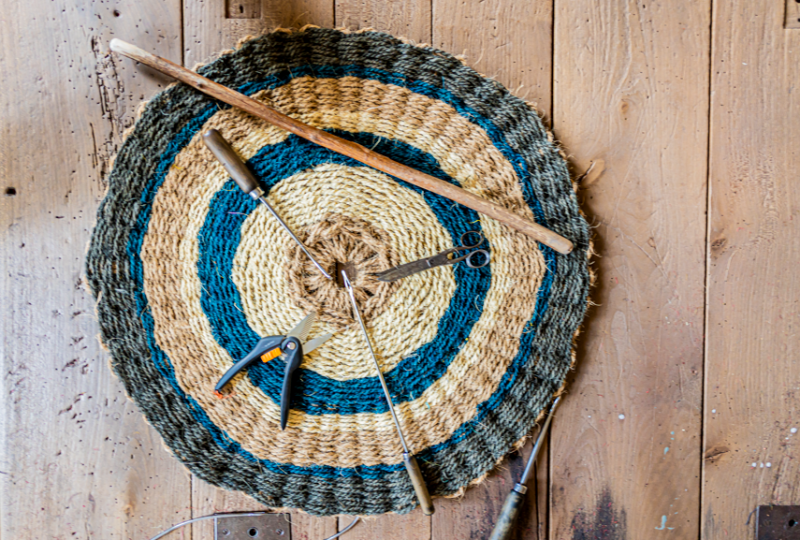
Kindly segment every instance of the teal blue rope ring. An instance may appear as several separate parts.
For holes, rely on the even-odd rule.
[[[111,352],[113,368],[140,409],[176,455],[194,474],[215,485],[245,492],[270,507],[295,507],[316,515],[402,513],[412,510],[416,503],[385,400],[344,291],[322,277],[260,205],[240,192],[199,138],[207,128],[219,129],[255,173],[266,196],[331,274],[338,263],[351,262],[359,269],[354,287],[406,435],[433,495],[452,495],[485,474],[531,430],[538,415],[561,386],[572,361],[572,342],[584,316],[589,284],[589,229],[579,210],[565,162],[532,109],[501,86],[439,50],[412,46],[382,33],[309,29],[299,32],[277,32],[256,38],[199,70],[201,74],[269,104],[297,118],[490,199],[570,239],[577,248],[564,256],[468,209],[268,125],[181,84],[167,89],[149,103],[116,158],[87,257],[87,276],[97,302],[102,338]],[[304,359],[297,377],[286,431],[277,423],[283,368],[280,358],[255,366],[235,379],[225,400],[213,396],[213,385],[232,363],[246,355],[262,336],[283,334],[312,309],[319,315],[310,337],[331,332],[335,336]],[[487,239],[492,261],[484,269],[457,265],[432,269],[390,284],[379,282],[372,274],[457,246],[462,233],[479,230]]]

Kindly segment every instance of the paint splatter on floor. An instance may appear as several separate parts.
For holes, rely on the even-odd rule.
[[[666,526],[667,522],[667,517],[666,515],[662,515],[661,521],[661,525],[659,527],[655,527],[656,530],[674,530],[674,528],[672,527],[668,527]]]
[[[624,509],[616,509],[610,490],[607,486],[598,498],[595,510],[591,512],[577,511],[573,517],[571,527],[573,532],[571,540],[626,540],[626,513]]]

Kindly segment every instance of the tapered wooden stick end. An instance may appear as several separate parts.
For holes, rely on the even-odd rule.
[[[542,241],[544,243],[552,248],[559,253],[566,255],[572,252],[574,248],[574,244],[569,240],[556,234],[548,238],[547,241]]]
[[[116,38],[114,38],[109,43],[109,47],[112,52],[115,52],[136,60],[140,60],[149,56],[149,53],[132,44],[126,42]]]
[[[120,39],[115,38],[110,41],[109,46],[111,51],[116,52],[122,52],[128,44]]]

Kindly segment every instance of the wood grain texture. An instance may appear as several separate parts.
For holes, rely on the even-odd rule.
[[[363,519],[352,529],[341,536],[341,540],[431,540],[431,517],[424,515],[418,506],[413,512],[404,515],[390,514],[379,516],[370,516]],[[340,517],[339,528],[344,528],[349,522],[351,518]],[[434,503],[438,511],[438,499],[434,499]]]
[[[220,0],[186,0],[184,6],[185,67],[193,68],[197,63],[207,63],[222,51],[234,47],[238,41],[250,35],[255,36],[279,28],[300,28],[308,24],[326,27],[333,27],[334,15],[334,7],[333,0],[227,0],[227,2]],[[242,15],[248,14],[248,17],[229,17],[229,11],[237,12],[239,3],[242,5]]]
[[[401,38],[406,38],[417,43],[431,43],[431,0],[335,0],[335,17],[336,27],[354,31],[369,28],[389,33]]]
[[[669,532],[675,538],[697,538],[699,527],[698,503],[702,396],[705,219],[710,2],[644,2],[629,0],[604,0],[590,3],[574,0],[556,2],[554,70],[554,129],[580,172],[592,159],[604,159],[605,171],[583,194],[583,208],[597,232],[595,237],[597,285],[590,295],[599,306],[590,310],[578,355],[577,373],[553,425],[551,515],[550,536],[554,539],[641,539]]]
[[[225,19],[262,19],[262,0],[226,0],[225,11]]]
[[[789,29],[800,29],[800,3],[796,0],[785,0],[784,28]]]
[[[79,4],[33,0],[24,2],[6,2],[0,14],[0,179],[2,183],[0,222],[1,303],[3,311],[0,471],[0,536],[4,538],[97,538],[112,539],[147,538],[167,524],[190,517],[190,483],[184,468],[163,448],[160,437],[147,425],[108,368],[108,356],[98,345],[94,301],[82,281],[84,252],[95,220],[95,210],[105,191],[104,175],[142,96],[152,94],[165,85],[163,78],[117,63],[105,54],[107,41],[115,35],[128,35],[179,58],[181,29],[179,2],[145,1],[131,6],[86,2]]]
[[[757,505],[800,505],[800,465],[797,458],[800,447],[800,331],[800,285],[797,278],[800,249],[796,234],[800,225],[800,196],[797,189],[800,178],[800,124],[800,94],[797,89],[800,73],[800,31],[783,29],[783,7],[780,2],[755,3],[739,1],[715,5],[713,24],[709,231],[709,267],[704,460],[703,539],[753,538],[753,520],[747,525],[747,517]]]
[[[541,115],[549,116],[551,111],[552,74],[553,0],[536,0],[529,2],[516,2],[505,0],[488,0],[480,2],[466,2],[462,0],[433,0],[433,45],[455,55],[462,55],[468,65],[484,75],[495,79],[509,89],[514,95],[533,103]]]

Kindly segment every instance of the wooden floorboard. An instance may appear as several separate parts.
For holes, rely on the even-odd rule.
[[[384,32],[419,43],[431,43],[431,0],[335,0],[335,17],[336,27],[354,31],[368,28]]]
[[[482,2],[464,2],[460,0],[433,0],[433,46],[463,57],[466,64],[484,75],[493,78],[508,88],[516,95],[532,103],[543,118],[550,118],[552,102],[552,44],[553,0],[539,0],[526,3],[489,0]],[[488,538],[511,488],[520,477],[531,448],[529,442],[521,453],[514,453],[478,486],[470,488],[463,497],[437,501],[437,511],[432,520],[432,540],[447,540],[457,538]],[[546,449],[540,456],[534,485],[532,480],[520,518],[515,540],[545,540],[547,532],[549,471]]]
[[[800,95],[796,86],[800,76],[800,30],[783,29],[783,2],[755,3],[740,1],[714,4],[713,31],[709,224],[709,252],[707,377],[704,416],[705,422],[703,515],[703,539],[754,538],[754,519],[747,519],[756,505],[800,505],[800,464],[797,458],[800,447],[800,307],[800,286],[797,275],[800,247],[797,234],[800,223],[800,196],[797,191],[800,167]]]
[[[101,538],[115,540],[150,537],[166,524],[190,517],[190,479],[184,468],[165,450],[158,434],[148,426],[108,367],[108,356],[98,344],[94,302],[82,279],[84,254],[95,219],[96,208],[105,192],[104,176],[141,100],[165,86],[166,81],[106,55],[108,39],[123,36],[174,58],[180,58],[181,31],[179,1],[143,1],[134,6],[87,3],[78,4],[35,0],[5,3],[0,13],[0,178],[2,182],[0,303],[3,314],[0,469],[3,485],[0,500],[0,538]]]
[[[190,1],[183,2],[184,7],[185,65],[190,68],[199,63],[205,63],[224,50],[233,48],[243,37],[254,36],[279,28],[293,28],[298,29],[309,24],[326,27],[333,26],[334,9],[333,0],[242,0]],[[246,6],[243,13],[234,17],[229,16],[239,11],[236,6]]]
[[[604,174],[580,194],[582,206],[594,228],[596,285],[591,294],[596,307],[590,310],[577,360],[577,371],[553,425],[551,516],[551,539],[645,539],[668,533],[677,538],[697,538],[699,523],[701,413],[702,399],[708,100],[708,74],[710,1],[675,4],[610,0],[591,2],[564,0],[556,2],[553,118],[555,131],[579,173],[594,159],[605,161]]]
[[[184,9],[185,57],[187,66],[212,59],[220,51],[233,48],[241,39],[277,28],[299,28],[308,24],[330,26],[333,21],[333,0],[305,0],[298,2],[286,0],[239,0],[228,4],[208,2],[186,2]],[[264,507],[245,494],[223,490],[194,477],[192,484],[192,508],[195,516],[224,512],[231,512],[263,509]],[[292,537],[299,540],[315,540],[337,533],[338,521],[336,517],[314,518],[300,512],[293,512],[291,518]],[[213,534],[213,522],[205,521],[192,525],[193,538],[210,538]]]
[[[511,2],[504,0],[488,0],[481,2],[464,2],[460,0],[433,0],[433,46],[463,58],[466,64],[485,76],[495,79],[517,96],[533,104],[541,115],[549,118],[552,104],[553,0],[535,0],[528,2]]]

